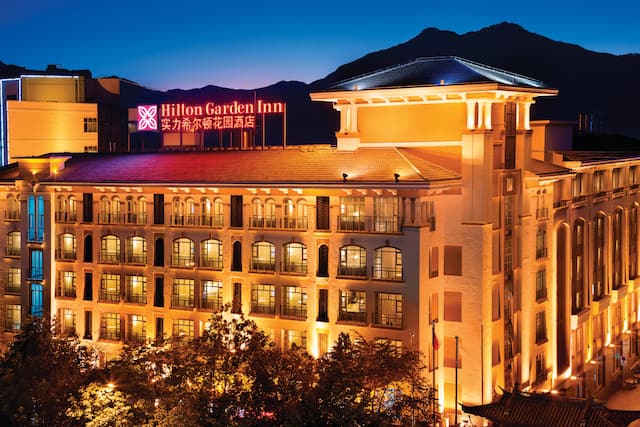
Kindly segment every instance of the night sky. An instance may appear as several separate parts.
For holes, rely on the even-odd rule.
[[[43,70],[49,63],[71,69],[90,69],[95,77],[115,75],[130,79],[153,89],[192,88],[213,84],[226,87],[251,89],[266,86],[281,80],[313,81],[326,75],[342,64],[356,59],[367,53],[393,46],[414,37],[429,26],[462,34],[505,21],[517,23],[528,30],[559,41],[574,43],[591,50],[617,54],[640,53],[640,4],[633,0],[602,2],[583,0],[525,2],[516,0],[493,2],[470,0],[444,1],[421,0],[413,2],[399,1],[326,0],[309,2],[285,0],[227,1],[211,0],[199,2],[157,0],[153,2],[134,0],[88,1],[68,0],[4,0],[0,15],[0,35],[3,41],[0,51],[0,62]]]

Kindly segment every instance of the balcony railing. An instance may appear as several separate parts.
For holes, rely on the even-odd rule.
[[[358,312],[351,312],[341,309],[338,314],[338,321],[356,322],[361,323],[366,323],[367,319],[367,315],[366,311]]]
[[[120,254],[118,253],[106,252],[101,252],[100,255],[100,262],[103,263],[109,263],[113,264],[121,262],[120,261]]]
[[[76,212],[70,211],[72,212],[66,211],[58,211],[56,212],[55,213],[55,221],[59,223],[73,223],[77,221],[77,216]]]
[[[273,304],[260,304],[253,302],[252,301],[251,309],[251,313],[260,314],[264,314],[275,315],[275,303]]]
[[[337,216],[338,231],[349,232],[389,233],[399,233],[401,230],[401,223],[399,217],[385,217],[363,216]]]
[[[70,250],[61,249],[57,249],[56,252],[56,260],[61,261],[74,261],[77,259],[77,255],[76,251]]]
[[[277,228],[277,222],[275,217],[270,217],[252,216],[250,219],[250,228]]]
[[[146,264],[147,260],[147,254],[145,253],[128,253],[126,256],[126,263],[131,264]]]
[[[72,298],[76,298],[76,288],[74,287],[62,287],[58,289],[58,291],[57,296],[62,297]]]
[[[172,307],[183,308],[193,308],[194,306],[194,299],[190,296],[188,297],[180,295],[174,295],[172,296],[171,305]]]
[[[308,270],[308,262],[281,262],[281,273],[303,274],[307,274]]]
[[[540,288],[540,287],[536,289],[536,301],[540,301],[548,299],[547,298],[547,288],[545,287]]]
[[[212,215],[201,215],[200,218],[200,225],[202,226],[213,227],[222,227],[223,225],[223,215],[221,214],[216,214]]]
[[[6,249],[6,256],[11,257],[20,257],[21,253],[21,248],[19,247],[11,246],[7,246]]]
[[[171,226],[198,227],[214,227],[218,228],[223,226],[223,215],[181,215],[171,215],[170,222]]]
[[[547,219],[549,216],[548,208],[539,208],[537,209],[536,210],[536,218],[539,219]]]
[[[108,330],[104,328],[101,328],[100,333],[100,338],[103,339],[109,340],[113,340],[115,341],[120,340],[120,331],[118,330],[114,331]]]
[[[146,214],[138,213],[127,213],[125,219],[127,224],[134,224],[143,225],[147,223],[147,216]]]
[[[21,288],[20,283],[12,283],[8,282],[5,289],[5,293],[12,294],[20,294],[21,292]]]
[[[147,303],[147,298],[146,294],[142,293],[144,294],[127,294],[125,300],[125,301],[130,303],[145,304]]]
[[[99,300],[102,302],[120,302],[121,297],[119,292],[115,292],[111,291],[101,290],[99,294]]]
[[[392,268],[388,268],[377,266],[372,266],[372,278],[378,280],[401,281],[403,280],[403,271],[401,267]]]
[[[281,219],[281,228],[286,229],[306,230],[308,227],[308,221],[306,217],[302,217],[300,218],[285,218]]]
[[[307,309],[306,305],[302,306],[288,305],[282,305],[282,316],[299,318],[300,319],[306,319],[307,315]]]
[[[275,261],[266,261],[256,260],[252,259],[251,262],[250,267],[251,271],[259,272],[260,271],[266,271],[271,272],[275,271],[276,267],[276,265]]]
[[[4,216],[5,220],[10,221],[19,221],[20,219],[20,211],[16,210],[6,210]]]
[[[200,267],[205,268],[215,269],[218,270],[222,270],[223,266],[223,259],[221,258],[217,258],[201,257],[200,260]]]
[[[118,213],[114,213],[100,212],[98,215],[98,224],[124,224],[125,215]]]
[[[200,303],[200,308],[205,309],[217,311],[221,309],[222,307],[222,303],[221,299],[213,299],[209,300],[203,299]]]
[[[375,312],[373,314],[373,318],[372,322],[374,325],[387,327],[394,328],[402,328],[403,319],[401,313],[395,313]]]
[[[193,256],[186,256],[172,255],[171,258],[171,266],[174,267],[181,267],[190,268],[195,266],[195,261]]]
[[[537,248],[536,251],[536,259],[540,259],[548,257],[547,256],[547,248]]]
[[[136,343],[144,343],[146,340],[146,334],[144,333],[128,333],[127,336],[126,340],[129,342]]]
[[[338,276],[344,276],[363,277],[367,277],[367,270],[366,266],[356,266],[338,265]]]

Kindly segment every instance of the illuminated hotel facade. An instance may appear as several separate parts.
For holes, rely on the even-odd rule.
[[[558,93],[535,80],[457,58],[434,58],[418,60],[346,81],[310,96],[318,102],[331,102],[341,116],[336,145],[196,152],[76,155],[24,158],[0,171],[3,250],[3,322],[5,344],[29,314],[52,313],[61,328],[93,343],[107,358],[116,356],[122,342],[151,340],[173,334],[199,336],[213,311],[229,302],[231,313],[245,313],[284,347],[296,343],[317,357],[329,350],[340,332],[356,332],[369,339],[381,339],[425,353],[438,390],[441,409],[452,410],[455,397],[467,404],[489,403],[499,388],[557,389],[580,397],[603,389],[637,358],[638,191],[640,157],[570,152],[570,128],[560,123],[529,121],[529,111],[536,98]]]

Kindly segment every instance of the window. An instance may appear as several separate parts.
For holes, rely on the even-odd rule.
[[[328,289],[318,289],[318,314],[316,320],[320,322],[328,322],[328,307],[329,303],[328,296]]]
[[[233,283],[233,293],[232,300],[231,313],[238,314],[242,313],[242,287],[241,283]]]
[[[97,118],[93,117],[85,117],[84,120],[84,132],[87,133],[96,133],[97,131]]]
[[[90,193],[83,193],[83,222],[88,223],[93,222],[93,195]]]
[[[640,177],[638,173],[638,167],[636,166],[631,166],[629,169],[629,185],[630,185],[635,188],[640,182]]]
[[[374,198],[374,228],[375,232],[393,233],[399,232],[400,228],[398,211],[399,209],[398,197],[394,196],[389,197],[378,197]]]
[[[85,235],[84,240],[84,248],[83,261],[86,262],[93,262],[93,244],[92,235],[88,233],[88,234]]]
[[[133,303],[146,304],[147,300],[147,292],[146,287],[147,281],[146,276],[140,275],[125,275],[126,287],[126,301]]]
[[[231,220],[231,227],[241,228],[243,225],[243,210],[242,212],[243,204],[243,197],[240,195],[231,196],[231,210],[230,214]]]
[[[28,199],[28,241],[37,242],[42,242],[44,237],[44,200],[43,196],[36,196],[30,195]]]
[[[318,251],[318,264],[317,277],[329,277],[329,273],[328,260],[329,256],[328,251],[328,246],[323,244],[319,246]]]
[[[173,241],[172,256],[171,265],[174,267],[192,267],[195,265],[194,248],[194,243],[191,239],[182,237],[184,238],[178,238]]]
[[[88,301],[92,301],[93,299],[93,282],[92,280],[93,276],[92,272],[85,272],[84,277],[85,278],[84,285],[84,289],[83,300]]]
[[[126,239],[127,248],[126,249],[126,259],[127,263],[134,264],[146,264],[147,260],[147,255],[146,238],[139,236],[131,236]]]
[[[376,293],[376,309],[374,323],[377,325],[398,328],[402,327],[402,294],[384,293]]]
[[[57,202],[55,218],[57,222],[70,223],[75,222],[77,218],[77,207],[76,200],[74,196],[65,196],[61,195],[57,197]]]
[[[600,214],[595,218],[593,235],[594,239],[593,254],[593,277],[592,292],[593,300],[599,300],[605,294],[605,244],[606,240],[605,227],[605,218],[604,214]]]
[[[108,273],[104,273],[101,275],[100,294],[100,301],[107,302],[120,302],[120,275],[116,274]]]
[[[21,254],[21,235],[20,231],[12,231],[7,234],[7,238],[6,255],[9,257],[19,257]]]
[[[286,350],[286,348],[293,348],[294,346],[302,349],[306,349],[306,331],[284,330],[283,333],[283,346]]]
[[[58,279],[57,296],[75,298],[76,296],[76,273],[72,271],[58,271]]]
[[[605,191],[605,172],[607,172],[603,170],[599,170],[594,172],[593,177],[593,192],[595,195],[599,195]]]
[[[307,294],[304,288],[293,286],[283,286],[282,293],[282,315],[285,316],[305,319],[307,315]]]
[[[192,226],[196,225],[196,215],[195,202],[193,198],[189,197],[184,200],[177,197],[173,199],[172,208],[172,217],[171,224],[181,226]]]
[[[120,201],[120,199],[116,196],[111,199],[107,196],[103,196],[100,200],[100,209],[98,221],[102,224],[117,224],[122,223]]]
[[[153,202],[154,206],[154,225],[164,225],[164,194],[154,194],[154,198]]]
[[[155,278],[154,301],[154,307],[164,307],[164,278],[162,277],[157,277]]]
[[[538,353],[536,356],[536,381],[543,381],[547,379],[547,374],[545,360],[544,353]]]
[[[572,314],[578,314],[582,309],[584,305],[584,255],[584,239],[585,221],[582,219],[577,219],[573,227],[572,246],[572,268],[573,272],[572,277]]]
[[[251,227],[258,228],[276,228],[275,202],[273,199],[267,199],[264,205],[261,200],[256,198],[252,202],[252,208]]]
[[[429,250],[429,277],[437,277],[439,270],[439,247],[431,247]]]
[[[155,324],[156,334],[156,340],[162,340],[164,337],[164,319],[161,317],[157,317],[156,320]]]
[[[92,312],[90,311],[86,311],[84,312],[85,322],[85,329],[83,338],[86,339],[92,339],[93,334],[92,331],[92,319],[93,321]]]
[[[31,308],[30,313],[32,317],[43,317],[44,299],[44,288],[42,284],[38,283],[31,283]]]
[[[536,344],[540,344],[547,341],[547,337],[546,318],[545,311],[541,311],[536,314]]]
[[[546,275],[546,269],[543,269],[536,272],[536,300],[539,301],[547,299]]]
[[[617,208],[613,216],[613,255],[612,259],[613,263],[612,269],[613,277],[612,285],[613,289],[619,289],[623,283],[623,250],[622,246],[623,212],[622,208]]]
[[[275,271],[275,245],[272,243],[264,241],[252,243],[251,271]]]
[[[316,199],[316,230],[330,230],[330,198],[326,196],[317,196]]]
[[[127,340],[132,342],[141,343],[146,340],[146,319],[144,315],[137,315],[129,314],[128,317],[128,325]]]
[[[546,229],[542,228],[538,228],[536,235],[536,259],[540,259],[548,257],[547,256],[546,233]]]
[[[447,275],[462,276],[462,246],[444,246],[444,274]]]
[[[60,316],[61,326],[60,324],[62,334],[69,336],[74,335],[76,331],[76,317],[71,309],[61,309],[60,312]]]
[[[113,235],[106,235],[101,238],[101,243],[100,262],[105,263],[120,263],[120,237]]]
[[[223,202],[221,198],[216,198],[213,202],[213,208],[212,227],[222,227],[224,224],[224,211]]]
[[[308,214],[306,200],[300,200],[296,203],[290,199],[284,201],[284,213],[283,228],[292,229],[297,229],[306,230],[308,225],[307,220]]]
[[[629,239],[629,278],[631,279],[635,278],[638,274],[638,204],[634,203],[631,207],[629,217],[629,233],[628,231]]]
[[[585,184],[585,175],[580,173],[573,178],[572,183],[572,196],[575,202],[583,199],[585,190],[584,188]]]
[[[444,294],[444,320],[449,321],[462,322],[462,311],[461,304],[462,294],[461,292],[445,291]]]
[[[614,191],[619,190],[621,189],[623,185],[622,180],[622,169],[620,168],[616,168],[612,170],[612,186]]]
[[[77,255],[77,246],[76,239],[75,235],[69,233],[65,233],[58,236],[57,246],[56,251],[56,259],[61,261],[66,260],[72,261],[76,259]]]
[[[12,294],[21,294],[21,268],[9,267],[7,270],[7,279],[5,292]]]
[[[339,231],[365,231],[365,201],[364,197],[340,197],[340,204]]]
[[[365,277],[367,276],[366,267],[366,251],[363,247],[354,245],[348,245],[340,248],[340,255],[338,271],[338,275],[343,276],[350,276]]]
[[[202,291],[201,308],[219,311],[222,307],[222,281],[206,280],[202,280]]]
[[[200,249],[200,266],[206,268],[211,268],[221,270],[223,267],[223,250],[222,241],[215,239],[209,239],[201,242]]]
[[[34,280],[44,280],[43,261],[43,250],[38,249],[31,250],[29,275],[29,279]]]
[[[345,321],[366,323],[367,319],[366,306],[366,292],[362,291],[340,290],[340,295],[338,319],[340,321]]]
[[[175,278],[173,282],[172,307],[189,308],[194,308],[194,301],[195,283],[193,279]]]
[[[10,330],[19,330],[21,327],[21,304],[6,304],[6,310],[5,329]]]
[[[164,266],[165,261],[164,258],[164,239],[161,237],[157,237],[155,241],[154,258],[154,266]]]
[[[301,243],[286,243],[283,248],[283,253],[282,272],[306,274],[307,272],[307,249],[305,245]]]
[[[453,368],[462,368],[462,362],[459,351],[461,343],[458,337],[456,345],[456,337],[445,336],[444,341],[444,362],[443,360],[444,367]]]
[[[398,249],[393,247],[383,247],[376,249],[375,254],[374,274],[373,275],[373,279],[390,280],[403,280],[402,252]]]
[[[263,284],[252,284],[251,307],[251,312],[255,313],[275,315],[275,292],[276,294],[275,285]]]
[[[100,339],[113,340],[120,340],[121,335],[120,326],[120,319],[118,313],[102,313],[101,319],[100,334]]]
[[[6,201],[5,220],[16,221],[20,219],[20,203],[18,197],[12,195],[8,195]]]
[[[492,288],[492,321],[500,320],[501,315],[501,301],[500,288],[499,284],[494,284]]]
[[[205,197],[200,200],[200,219],[199,224],[202,226],[206,226],[210,227],[213,226],[213,205],[211,199],[207,197]]]
[[[194,321],[187,319],[175,319],[173,325],[173,336],[178,337],[185,339],[190,339],[194,338]]]
[[[234,271],[242,271],[242,245],[240,241],[234,241],[233,245],[232,260],[232,265],[231,270]]]
[[[147,220],[147,205],[145,197],[140,197],[136,199],[134,196],[128,196],[126,200],[126,206],[127,210],[126,217],[126,222],[129,224],[137,224],[141,225],[146,224]]]

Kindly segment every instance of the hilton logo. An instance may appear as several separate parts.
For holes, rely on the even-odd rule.
[[[137,106],[137,115],[138,129],[140,131],[158,131],[158,109],[157,105],[148,105],[144,106]]]

